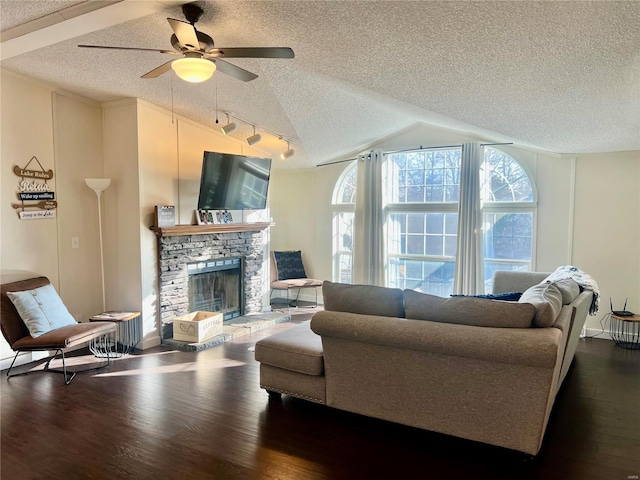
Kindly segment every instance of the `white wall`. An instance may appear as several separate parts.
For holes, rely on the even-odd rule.
[[[640,268],[639,247],[640,201],[639,196],[640,176],[640,152],[631,152],[585,155],[562,155],[532,151],[511,146],[497,147],[519,160],[537,186],[538,198],[537,224],[535,237],[536,251],[533,268],[538,271],[552,271],[560,265],[573,264],[592,275],[598,282],[605,303],[601,304],[600,314],[587,318],[588,334],[599,333],[601,316],[608,311],[608,299],[611,295],[620,309],[625,297],[629,297],[628,309],[640,312]],[[275,171],[270,196],[271,213],[276,224],[271,233],[272,250],[303,249],[305,265],[315,278],[332,279],[332,223],[331,204],[333,188],[340,174],[349,165],[345,163],[315,169]],[[458,133],[421,124],[371,146],[386,151],[425,146],[452,145],[467,141],[481,140]]]
[[[102,126],[100,106],[86,99],[62,92],[57,92],[54,88],[1,69],[1,131],[0,180],[0,267],[3,273],[10,271],[25,271],[47,276],[59,293],[72,315],[82,322],[101,310],[101,292],[97,256],[97,222],[93,223],[97,209],[95,194],[84,184],[84,178],[99,176],[102,172]],[[20,220],[11,205],[17,201],[19,178],[13,172],[13,165],[23,167],[35,155],[45,169],[54,169],[53,181],[58,207],[54,219]],[[14,355],[2,337],[0,341],[0,358],[4,359]],[[71,249],[71,239],[74,235],[79,238],[81,248]],[[24,355],[23,361],[29,360],[32,356]]]
[[[609,297],[613,300],[614,308],[621,309],[628,296],[627,309],[640,314],[640,151],[603,154],[576,155],[576,189],[573,246],[573,263],[592,275],[598,283],[602,298],[599,316],[589,318],[588,327],[597,333],[601,328],[598,321],[604,313],[609,311]]]

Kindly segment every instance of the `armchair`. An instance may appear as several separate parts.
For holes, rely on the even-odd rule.
[[[315,303],[313,308],[318,307],[318,288],[322,287],[322,280],[308,278],[302,260],[301,251],[271,251],[270,257],[271,261],[271,281],[270,286],[272,295],[274,290],[286,290],[287,306],[291,308],[290,291],[297,288],[297,294],[292,303],[296,303],[301,289],[310,288],[315,288]]]
[[[3,335],[16,354],[7,372],[7,378],[31,373],[46,372],[60,373],[64,375],[64,383],[68,385],[79,371],[69,371],[66,366],[64,349],[82,344],[115,331],[117,327],[115,323],[109,322],[78,323],[57,328],[33,337],[29,329],[21,317],[16,307],[7,294],[9,292],[20,292],[31,291],[50,284],[49,280],[44,276],[0,284],[0,327]],[[29,371],[18,373],[11,373],[19,353],[35,351],[54,351],[53,355],[48,359],[43,370]],[[56,369],[50,368],[50,364],[59,354],[62,360],[62,369]],[[111,362],[108,356],[107,361],[97,367],[85,369],[81,371],[93,370],[106,367]]]

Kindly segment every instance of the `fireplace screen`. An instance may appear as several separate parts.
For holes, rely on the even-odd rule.
[[[243,308],[242,301],[242,258],[226,258],[195,263],[186,265],[189,276],[188,289],[189,311],[201,311],[222,312],[225,321],[240,316]]]

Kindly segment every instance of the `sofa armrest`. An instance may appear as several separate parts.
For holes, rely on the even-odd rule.
[[[316,313],[311,320],[311,329],[320,336],[362,343],[368,343],[396,348],[423,351],[437,354],[479,359],[489,361],[553,369],[556,364],[562,341],[562,331],[556,328],[530,328],[526,329],[482,327],[389,317],[383,317],[342,312],[321,311]]]

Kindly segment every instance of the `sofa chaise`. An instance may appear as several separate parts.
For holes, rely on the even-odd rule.
[[[495,272],[494,293],[524,292],[519,301],[513,302],[465,297],[440,298],[412,291],[370,286],[324,283],[323,288],[325,310],[316,313],[311,320],[256,342],[255,357],[260,363],[260,384],[271,396],[290,395],[343,410],[536,455],[539,451],[555,397],[569,369],[594,294],[571,280],[555,283],[543,282],[549,274],[536,272]]]

